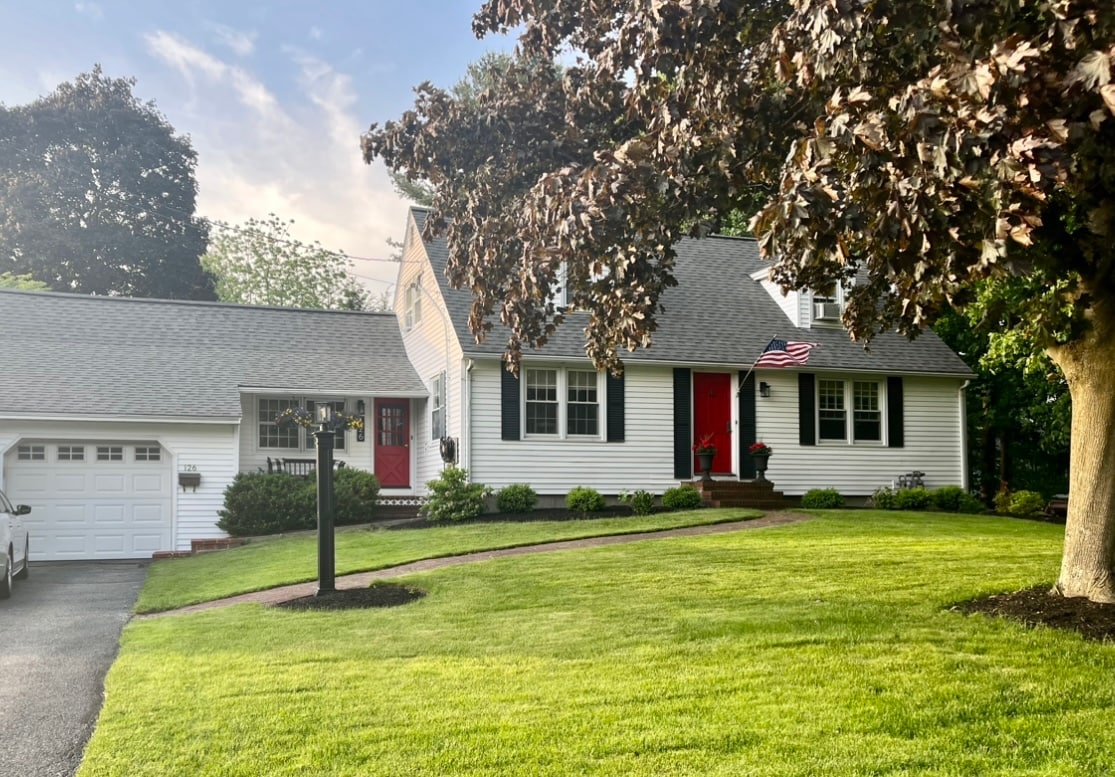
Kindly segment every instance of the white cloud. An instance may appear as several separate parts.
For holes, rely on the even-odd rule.
[[[150,53],[180,76],[187,96],[175,103],[183,112],[169,117],[178,130],[189,134],[198,154],[199,214],[234,223],[271,212],[296,221],[291,231],[302,241],[319,241],[324,247],[364,257],[385,258],[390,253],[386,240],[402,236],[406,207],[393,190],[382,164],[371,168],[362,162],[358,137],[366,126],[356,112],[357,97],[351,77],[324,61],[292,47],[283,49],[297,71],[296,83],[265,85],[250,69],[228,63],[180,37],[161,31],[145,36]],[[368,286],[377,293],[395,279],[396,265],[384,262],[356,262],[355,272],[378,280]],[[159,101],[164,110],[171,102]]]
[[[230,49],[240,57],[247,57],[254,53],[256,34],[239,31],[225,25],[209,21],[206,25],[212,30],[218,42]]]
[[[309,38],[315,41],[320,41],[324,38],[324,34],[323,30],[319,27],[315,26],[311,26],[308,32]]]

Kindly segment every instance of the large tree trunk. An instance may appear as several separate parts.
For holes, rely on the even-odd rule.
[[[1097,602],[1115,603],[1115,307],[1109,302],[1096,305],[1092,311],[1092,328],[1084,337],[1064,346],[1049,348],[1049,354],[1066,376],[1072,402],[1069,505],[1061,572],[1054,590],[1067,597],[1084,597]]]

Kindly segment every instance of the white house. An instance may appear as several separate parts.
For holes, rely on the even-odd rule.
[[[304,430],[275,422],[284,408],[325,403],[365,418],[365,430],[337,433],[336,458],[378,475],[382,500],[414,503],[449,460],[469,470],[471,479],[495,487],[527,482],[541,495],[563,496],[576,485],[591,486],[608,495],[639,488],[659,493],[694,476],[693,442],[710,435],[719,450],[712,467],[717,480],[749,480],[756,474],[747,446],[759,439],[774,448],[768,475],[787,496],[829,486],[850,497],[867,495],[904,472],[922,470],[927,486],[966,485],[963,388],[971,374],[961,360],[929,332],[912,342],[892,334],[878,337],[867,352],[851,342],[839,324],[840,295],[781,294],[768,283],[753,240],[727,238],[687,240],[678,247],[677,286],[668,290],[652,348],[624,355],[626,370],[619,378],[595,371],[586,359],[576,313],[542,351],[525,353],[519,379],[503,369],[501,332],[476,345],[466,326],[471,294],[449,288],[445,280],[446,245],[420,239],[426,211],[411,210],[397,284],[396,314],[334,312],[0,290],[0,485],[14,502],[31,504],[33,560],[147,557],[159,550],[189,550],[192,541],[224,536],[216,525],[225,489],[237,473],[264,470],[277,460],[313,459],[312,442]],[[751,369],[771,339],[817,343],[804,367]]]
[[[33,560],[148,557],[160,550],[189,550],[192,540],[224,536],[216,525],[224,490],[237,473],[267,469],[268,459],[313,458],[312,441],[301,427],[277,425],[275,417],[287,407],[325,402],[366,418],[365,430],[337,433],[335,458],[378,474],[385,499],[414,497],[417,462],[410,447],[412,414],[427,407],[427,390],[406,357],[395,317],[390,314],[314,311],[161,300],[148,300],[0,290],[0,486],[14,502],[30,504]]]
[[[653,347],[623,355],[626,370],[620,379],[595,371],[584,355],[581,328],[574,315],[542,350],[524,352],[519,378],[505,371],[499,357],[507,335],[497,327],[485,343],[476,344],[467,327],[470,292],[450,289],[443,274],[448,256],[444,240],[427,243],[420,238],[426,212],[417,208],[410,211],[397,285],[396,308],[407,354],[430,393],[415,423],[418,482],[437,476],[447,452],[474,480],[497,488],[513,483],[528,483],[541,495],[563,495],[576,485],[590,486],[606,494],[642,488],[658,493],[695,475],[693,443],[711,434],[718,450],[712,469],[717,479],[752,479],[756,473],[748,445],[761,439],[774,449],[767,475],[786,495],[799,495],[813,488],[832,487],[849,497],[866,496],[904,472],[921,471],[927,486],[966,485],[964,388],[972,373],[931,331],[912,341],[893,333],[878,336],[867,351],[850,340],[840,323],[841,295],[783,294],[768,281],[754,240],[721,237],[687,240],[677,247],[676,286],[666,291]],[[755,361],[772,339],[817,343],[804,366],[751,369]]]

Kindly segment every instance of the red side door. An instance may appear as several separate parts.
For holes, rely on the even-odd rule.
[[[710,435],[717,452],[712,465],[712,473],[730,473],[732,469],[731,401],[731,375],[726,373],[706,373],[694,372],[693,377],[693,407],[694,443],[698,442]],[[699,463],[694,455],[694,472],[700,471]]]
[[[375,473],[382,487],[410,487],[410,452],[409,399],[376,399],[374,403],[375,435],[374,451]]]

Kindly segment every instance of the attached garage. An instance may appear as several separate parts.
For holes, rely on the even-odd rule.
[[[5,468],[11,501],[31,505],[32,560],[61,560],[149,558],[153,552],[173,547],[173,474],[170,458],[157,442],[23,440],[6,453]]]

